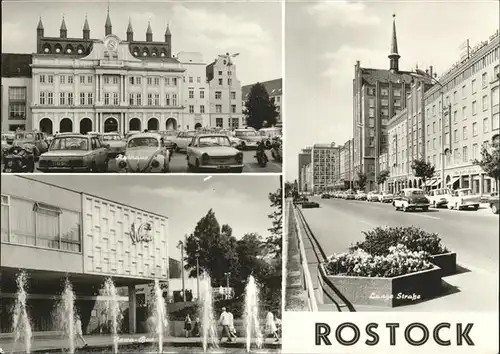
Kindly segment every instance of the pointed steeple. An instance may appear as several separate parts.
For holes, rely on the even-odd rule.
[[[400,56],[398,52],[396,29],[395,19],[396,15],[394,13],[393,16],[393,24],[392,37],[390,53],[388,57],[390,60],[390,71],[396,74],[399,70],[399,60]]]
[[[67,29],[64,17],[63,15],[62,22],[60,28],[60,38],[67,38]]]
[[[44,29],[41,16],[40,15],[39,21],[37,26],[37,30],[41,30],[43,31]]]
[[[148,23],[148,27],[146,33],[146,41],[148,42],[152,42],[153,34],[150,23],[150,20]]]
[[[169,25],[168,23],[166,28],[165,35],[166,36],[171,36],[171,32],[169,26]]]
[[[133,40],[133,30],[131,22],[131,18],[129,16],[129,21],[126,34],[127,36],[127,40],[128,42],[132,42]]]
[[[170,58],[171,56],[172,42],[170,28],[169,23],[168,23],[166,28],[165,35],[165,40],[167,52],[167,57]]]
[[[37,53],[42,53],[42,42],[41,40],[44,36],[44,29],[41,16],[40,15],[39,21],[37,27]]]
[[[87,14],[85,17],[85,20],[83,28],[83,39],[87,39],[86,40],[90,39],[90,28],[88,23]]]
[[[110,18],[109,7],[109,5],[108,4],[107,15],[105,26],[105,35],[107,36],[112,34],[112,26]]]

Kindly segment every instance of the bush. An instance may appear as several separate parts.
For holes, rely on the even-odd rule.
[[[390,248],[400,244],[405,246],[408,250],[417,252],[422,251],[432,255],[436,255],[449,252],[447,248],[442,244],[441,240],[436,233],[432,233],[426,232],[416,227],[413,226],[409,227],[378,227],[371,231],[363,232],[365,236],[365,240],[357,243],[350,247],[350,250],[353,251],[359,248],[372,255],[381,256],[388,254]]]
[[[409,250],[403,245],[398,245],[390,248],[387,255],[372,255],[360,249],[354,250],[329,257],[325,266],[328,275],[360,276],[363,277],[394,277],[430,269],[434,266],[429,262],[429,254],[422,251],[414,252]]]

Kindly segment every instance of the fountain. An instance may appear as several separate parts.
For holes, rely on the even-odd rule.
[[[246,338],[246,349],[249,353],[251,349],[252,337],[254,334],[257,349],[262,349],[263,343],[263,337],[260,326],[259,317],[259,290],[254,277],[251,275],[249,276],[247,285],[245,289],[245,316]]]
[[[155,319],[155,327],[156,334],[158,338],[158,352],[161,353],[163,352],[163,343],[165,335],[168,325],[166,305],[165,300],[163,296],[163,290],[161,287],[158,279],[155,279],[154,284],[154,295],[153,312]]]
[[[17,290],[12,322],[12,329],[15,334],[14,341],[14,346],[22,336],[24,340],[24,351],[29,354],[31,350],[31,344],[32,332],[29,318],[26,306],[27,294],[26,290],[27,276],[25,272],[20,272],[17,277]]]
[[[103,296],[107,296],[105,312],[107,319],[111,319],[111,333],[113,337],[113,352],[118,354],[118,345],[119,341],[118,334],[118,328],[119,322],[121,318],[121,310],[118,301],[118,296],[117,291],[112,278],[107,278],[105,282],[104,287],[102,291]]]
[[[200,281],[200,291],[201,319],[202,339],[203,351],[207,353],[208,346],[210,343],[213,348],[218,348],[217,339],[217,333],[215,324],[215,320],[213,310],[213,302],[211,282],[210,275],[204,274]]]
[[[66,278],[64,289],[60,300],[57,304],[55,310],[55,322],[60,330],[67,335],[69,352],[74,354],[75,350],[75,296],[70,281]]]

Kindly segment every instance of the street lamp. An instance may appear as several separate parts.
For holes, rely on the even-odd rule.
[[[428,73],[420,69],[416,69],[412,76],[419,78],[427,78],[438,85],[439,85],[440,89],[441,103],[441,154],[440,152],[441,160],[441,185],[444,189],[445,183],[445,165],[446,161],[445,144],[445,120],[444,85],[440,81],[433,77]],[[448,119],[451,120],[451,104],[448,104]],[[449,150],[451,153],[451,130],[450,128],[449,141]],[[449,127],[451,127],[451,121],[449,123]]]
[[[178,245],[177,243],[177,248],[181,250],[181,264],[182,288],[183,298],[183,302],[186,302],[185,285],[184,266],[184,245],[183,241],[179,240]]]
[[[229,54],[231,53],[227,53],[224,55],[219,55],[219,57],[225,59],[225,65],[227,66],[228,76],[228,100],[229,120],[228,124],[230,128],[232,125],[232,104],[231,93],[232,77],[232,73],[231,68],[233,64],[232,59],[233,58],[239,55],[239,53]]]

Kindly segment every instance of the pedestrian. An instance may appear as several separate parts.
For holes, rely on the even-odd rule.
[[[80,317],[77,315],[75,323],[75,335],[76,337],[75,342],[76,342],[79,340],[84,344],[83,347],[87,347],[88,345],[86,341],[83,336],[82,323]]]
[[[230,319],[230,323],[229,330],[230,333],[232,338],[237,338],[236,329],[235,331],[234,322],[234,317],[232,313],[231,313],[229,309],[227,311]]]
[[[267,312],[266,319],[266,334],[268,335],[272,335],[276,340],[276,342],[279,342],[279,337],[277,333],[277,327],[275,321],[274,315],[270,310]]]
[[[187,339],[190,335],[192,328],[192,322],[190,317],[188,313],[185,318],[184,325],[185,336]]]
[[[99,323],[99,330],[100,334],[101,334],[105,333],[106,321],[106,315],[104,310],[102,310],[100,314]]]
[[[227,308],[223,307],[219,322],[222,327],[222,330],[220,335],[219,342],[221,342],[224,336],[228,338],[227,343],[232,342],[232,337],[229,329],[231,324],[231,318],[226,309]]]
[[[201,333],[201,325],[200,318],[198,317],[196,317],[195,321],[193,326],[192,335],[196,337],[200,337]]]

